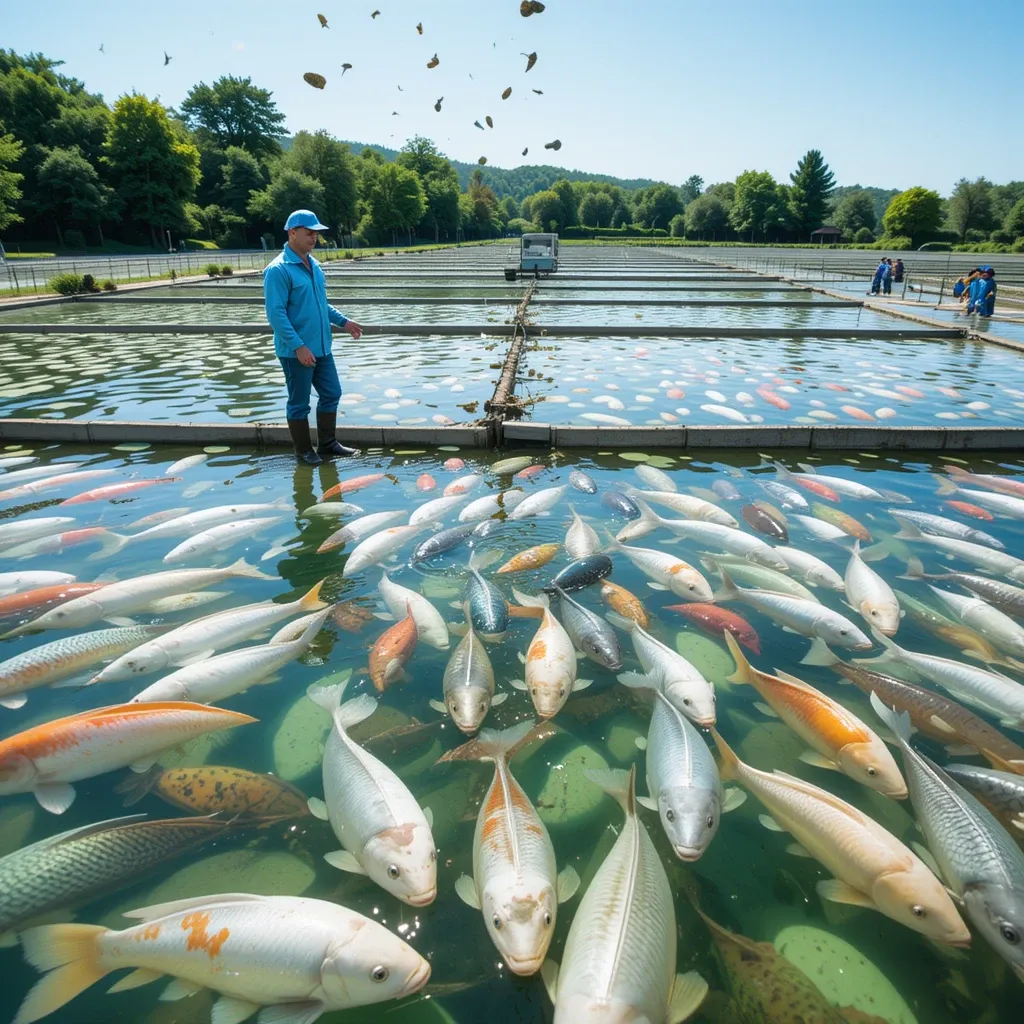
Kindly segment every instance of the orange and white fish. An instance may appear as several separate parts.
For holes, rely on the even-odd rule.
[[[907,787],[896,763],[885,744],[876,733],[850,711],[815,688],[784,672],[773,675],[759,671],[751,665],[733,636],[726,631],[725,639],[736,665],[736,672],[728,677],[730,682],[753,686],[773,712],[811,747],[799,759],[814,766],[840,771],[866,786],[896,800],[907,797]]]
[[[372,473],[346,479],[331,487],[322,494],[320,501],[327,501],[336,496],[353,492],[366,487],[385,478],[386,474],[382,473]]]
[[[461,458],[456,457],[452,457],[444,461],[443,468],[451,472],[456,472],[464,468],[465,464]]]
[[[848,392],[850,389],[842,385],[835,383],[825,383],[825,387],[833,391],[840,392]]]
[[[755,389],[757,394],[765,401],[781,410],[787,410],[791,408],[791,403],[766,385],[761,385]]]
[[[535,546],[524,550],[515,555],[497,569],[495,573],[502,573],[519,572],[539,568],[549,563],[557,554],[561,546],[556,543],[548,543]]]
[[[478,486],[483,480],[482,476],[474,474],[470,474],[458,478],[447,485],[442,492],[444,496],[464,495],[470,492]]]
[[[589,686],[592,681],[576,679],[577,661],[574,646],[567,632],[550,611],[547,596],[528,597],[517,592],[516,597],[520,603],[543,608],[543,619],[528,648],[525,660],[525,681],[516,679],[510,682],[514,688],[528,691],[538,715],[543,720],[551,718],[563,707],[571,693]]]
[[[847,404],[840,407],[843,412],[855,419],[867,422],[874,422],[875,418],[872,414],[856,406]]]
[[[162,484],[181,482],[182,477],[162,477],[157,478],[124,482],[102,486],[79,494],[60,502],[59,505],[63,506],[101,500],[111,500],[155,485]]]
[[[57,815],[67,810],[75,798],[74,782],[128,766],[138,772],[149,770],[160,754],[202,734],[257,721],[249,715],[188,702],[163,702],[115,705],[61,718],[26,730],[0,741],[0,796],[32,792],[43,808]]]
[[[417,626],[409,603],[407,601],[405,617],[388,628],[375,642],[369,656],[369,676],[378,692],[383,692],[389,688],[391,684],[404,678],[404,666],[414,652],[418,639]]]
[[[0,500],[22,497],[35,494],[91,479],[114,474],[117,470],[109,469],[93,469],[76,471],[49,476],[0,491]]]
[[[428,473],[423,473],[417,478],[416,483],[417,489],[424,492],[430,491],[436,488],[436,480]]]
[[[600,582],[600,596],[610,608],[624,620],[635,623],[645,630],[649,623],[647,612],[639,598],[625,588],[606,579]]]
[[[528,466],[515,474],[515,479],[527,480],[544,471],[547,467],[540,464],[536,464]]]
[[[986,521],[992,521],[994,518],[993,514],[977,505],[968,502],[957,500],[948,500],[943,503],[953,509],[974,518]]]

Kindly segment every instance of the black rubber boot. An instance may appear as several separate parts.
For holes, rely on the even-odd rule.
[[[308,420],[288,420],[288,427],[295,450],[296,457],[299,461],[311,466],[316,466],[322,464],[323,460],[313,449],[309,424]]]
[[[317,454],[326,457],[351,457],[360,454],[358,450],[342,445],[336,438],[336,423],[337,417],[336,413],[317,413],[317,427],[318,437]]]

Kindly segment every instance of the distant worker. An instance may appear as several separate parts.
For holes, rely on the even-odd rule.
[[[968,313],[976,312],[981,316],[988,317],[993,315],[996,296],[995,272],[991,266],[980,267],[980,276],[975,279],[971,285],[967,309]]]
[[[891,258],[885,258],[884,263],[885,267],[882,278],[883,292],[886,296],[891,294],[893,274],[893,264]]]
[[[332,352],[331,324],[345,329],[355,341],[361,337],[362,327],[328,303],[325,277],[319,263],[311,256],[319,231],[328,230],[311,210],[295,210],[284,223],[289,239],[280,254],[268,264],[263,274],[266,316],[274,334],[275,353],[281,362],[287,387],[287,422],[297,458],[312,467],[321,464],[324,456],[356,456],[359,451],[342,445],[336,438],[337,410],[342,391]],[[313,449],[309,421],[311,388],[317,392],[317,449]]]
[[[875,271],[871,284],[870,290],[868,294],[877,295],[881,289],[883,278],[888,267],[884,259],[882,259]]]
[[[893,268],[893,281],[896,283],[902,283],[904,278],[904,265],[902,259],[898,258]]]
[[[976,267],[971,269],[969,272],[959,278],[953,287],[953,296],[960,301],[961,304],[965,304],[968,300],[970,286],[974,280],[980,276],[980,269]]]

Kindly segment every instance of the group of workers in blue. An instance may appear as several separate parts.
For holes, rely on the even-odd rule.
[[[966,311],[985,317],[993,316],[996,294],[995,270],[989,265],[973,268],[956,282],[953,289],[953,296],[966,306]]]
[[[904,276],[904,265],[902,259],[898,259],[894,262],[891,258],[885,257],[880,262],[873,275],[869,294],[876,295],[881,291],[885,295],[891,295],[892,283],[902,283]]]

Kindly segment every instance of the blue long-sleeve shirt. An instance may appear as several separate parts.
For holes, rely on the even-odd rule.
[[[275,353],[278,357],[295,358],[296,350],[304,344],[317,358],[332,355],[331,324],[343,328],[349,319],[327,301],[325,276],[318,262],[310,255],[308,268],[286,242],[282,251],[265,269],[263,276],[266,316],[274,334]]]
[[[970,285],[968,309],[969,312],[977,312],[985,316],[993,315],[996,295],[996,283],[994,278],[978,278]]]

